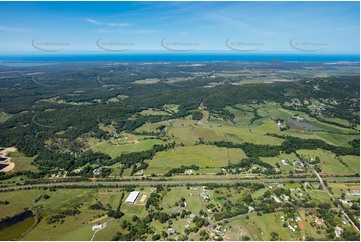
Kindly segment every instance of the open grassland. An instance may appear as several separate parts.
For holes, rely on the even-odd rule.
[[[257,126],[251,128],[241,127],[235,127],[229,123],[224,121],[214,120],[210,121],[209,124],[205,123],[199,124],[201,125],[196,125],[194,121],[190,120],[176,120],[172,126],[169,130],[168,134],[177,141],[186,144],[192,144],[195,142],[199,141],[200,138],[206,141],[222,141],[222,140],[239,143],[246,142],[258,144],[262,144],[279,145],[283,142],[283,139],[278,138],[265,135],[267,133],[266,129],[269,128],[275,133],[279,132],[274,125],[270,122]]]
[[[164,207],[164,211],[168,213],[180,211],[184,209],[188,210],[197,215],[202,208],[202,204],[198,195],[194,194],[199,194],[199,190],[200,191],[198,187],[192,187],[192,189],[188,189],[185,187],[178,187],[176,188],[171,188],[171,190],[167,192],[162,201],[162,206]],[[186,207],[176,206],[175,203],[180,201],[183,196],[185,199]],[[192,196],[189,195],[192,194]]]
[[[113,139],[106,141],[100,141],[96,139],[92,138],[89,140],[88,144],[94,152],[101,152],[107,154],[113,158],[117,157],[124,153],[138,152],[148,150],[152,148],[156,144],[162,144],[164,141],[155,138],[151,139],[148,136],[148,140],[145,136],[138,136],[130,134],[125,134],[129,138],[122,137],[118,139]]]
[[[11,117],[11,115],[7,113],[3,112],[0,112],[0,123],[4,122]]]
[[[138,80],[134,81],[135,84],[154,84],[159,82],[161,80],[157,78],[146,78],[148,79]]]
[[[253,133],[258,133],[253,127],[255,124],[257,129],[263,131],[262,134],[269,133],[281,134],[276,126],[272,127],[271,122],[267,124],[266,120],[270,119],[274,120],[279,119],[287,120],[296,114],[305,119],[304,122],[324,130],[322,131],[310,132],[302,129],[298,130],[293,129],[285,131],[288,135],[304,138],[311,138],[320,139],[330,144],[337,146],[349,146],[348,141],[359,138],[358,131],[323,122],[309,116],[306,113],[298,111],[283,109],[279,104],[271,103],[264,103],[266,104],[238,105],[234,106],[238,109],[228,107],[224,108],[235,115],[236,123],[244,122],[243,125],[250,125],[250,117],[253,117],[253,110],[257,110],[257,114],[265,118],[263,119],[259,119],[255,121],[254,125],[251,125]],[[342,124],[343,125],[348,125],[348,121],[343,119],[335,119],[322,117],[324,120]]]
[[[250,190],[248,189],[242,189],[242,187],[234,188],[236,187],[232,187],[228,188],[229,187],[225,188],[218,188],[212,191],[212,198],[214,198],[214,201],[220,203],[218,204],[222,204],[226,203],[226,200],[241,202],[244,197],[249,194],[251,194]]]
[[[109,221],[111,220],[106,216],[106,212],[101,210],[95,210],[89,209],[89,206],[94,204],[99,200],[104,206],[117,207],[119,203],[121,192],[117,189],[58,189],[55,191],[42,191],[51,197],[47,199],[41,198],[37,204],[37,205],[41,205],[40,213],[43,217],[38,225],[37,225],[22,239],[29,240],[37,240],[41,238],[44,240],[90,240],[94,233],[91,228],[94,224]],[[75,216],[66,216],[63,223],[57,222],[50,224],[47,223],[47,219],[51,216],[55,215],[62,211],[76,207],[76,205],[81,213]]]
[[[292,233],[288,228],[284,228],[280,216],[285,215],[281,212],[275,212],[277,213],[264,214],[260,217],[255,214],[250,215],[249,219],[241,218],[233,221],[226,225],[227,231],[226,235],[228,240],[241,240],[242,236],[249,236],[253,240],[263,241],[266,240],[271,240],[271,232],[275,232],[278,233],[280,240],[300,240],[300,233]]]
[[[255,123],[257,126],[250,128],[251,132],[257,134],[264,135],[268,133],[282,135],[282,133],[277,126],[274,121],[272,121],[268,119],[264,119],[262,120],[257,120]]]
[[[143,110],[138,114],[146,116],[153,115],[155,116],[160,115],[160,116],[165,115],[169,115],[169,113],[165,112],[166,111],[151,108],[147,108],[149,109]]]
[[[294,168],[297,168],[293,166],[293,162],[296,161],[300,161],[294,153],[289,154],[283,153],[278,156],[274,157],[260,157],[261,160],[268,163],[273,166],[275,166],[277,162],[278,163],[280,167],[280,169],[283,173],[287,173],[290,171],[294,171]],[[282,160],[285,160],[287,163],[287,165],[282,164]]]
[[[326,191],[320,190],[314,189],[316,190],[307,190],[307,192],[310,196],[313,202],[317,205],[321,203],[330,203],[332,205],[330,198]]]
[[[26,208],[30,208],[33,206],[32,202],[34,198],[43,193],[43,191],[41,190],[30,190],[26,191],[24,190],[20,191],[0,192],[0,201],[7,201],[10,203],[6,205],[2,204],[0,206],[1,211],[0,215],[0,219],[5,217],[10,216],[24,212],[25,207]]]
[[[148,161],[149,167],[144,174],[150,174],[154,173],[156,174],[165,173],[172,168],[177,168],[183,166],[197,165],[202,168],[211,167],[222,167],[227,165],[227,148],[223,148],[212,146],[199,145],[197,146],[192,146],[178,147],[174,149],[161,152],[157,153],[152,160]]]
[[[326,117],[321,115],[320,118],[320,119],[325,120],[325,121],[334,123],[339,124],[345,126],[350,126],[350,124],[347,120],[339,118],[334,118]]]
[[[118,190],[109,189],[105,191],[102,190],[97,193],[94,195],[98,201],[102,204],[107,207],[109,207],[115,210],[118,207],[120,200],[122,192]]]
[[[331,133],[316,131],[318,132],[312,132],[304,130],[295,130],[292,129],[288,130],[282,132],[285,134],[291,136],[297,137],[303,139],[318,139],[323,141],[331,145],[342,144],[342,146],[351,146],[348,144],[347,143],[355,138],[358,138],[358,136],[337,134],[331,134]],[[335,140],[332,138],[332,140],[329,139],[330,137],[336,137],[340,139]]]
[[[26,157],[23,153],[19,152],[14,152],[9,154],[10,158],[11,156],[11,162],[15,162],[15,166],[14,171],[29,171],[38,172],[38,168],[30,163],[33,161],[34,157]]]
[[[241,149],[232,148],[228,148],[227,150],[228,160],[230,164],[234,164],[247,157],[243,150]]]
[[[146,123],[144,124],[140,127],[135,130],[137,132],[156,132],[158,128],[162,125],[162,122],[159,122],[155,123]]]
[[[98,231],[95,235],[93,241],[111,241],[114,235],[119,231],[124,233],[125,231],[122,230],[120,226],[119,220],[116,220],[112,219],[114,220],[109,221],[104,229]]]
[[[348,143],[354,139],[358,139],[361,137],[358,135],[350,135],[340,134],[325,132],[315,132],[316,135],[327,142],[336,146],[350,146]]]
[[[229,111],[235,115],[235,123],[237,127],[247,126],[251,124],[251,121],[253,117],[254,119],[254,115],[252,111],[247,111],[249,110],[240,107],[234,108],[228,106],[228,107],[224,108]]]
[[[68,209],[73,208],[75,204],[79,204],[85,201],[90,197],[91,197],[94,190],[92,189],[56,189],[58,190],[52,192],[48,191],[43,191],[44,195],[45,193],[49,195],[51,197],[48,199],[41,199],[36,205],[40,205],[46,210]]]
[[[336,197],[341,197],[342,193],[346,193],[345,198],[348,199],[359,199],[359,196],[350,196],[346,194],[349,193],[360,192],[360,184],[358,183],[329,183],[328,186],[329,187],[333,190],[332,191]]]
[[[110,125],[105,125],[102,123],[101,123],[98,125],[100,129],[109,133],[112,134],[116,133],[116,130],[112,124]]]
[[[319,149],[316,150],[300,150],[297,152],[301,155],[306,158],[315,160],[316,157],[319,157],[321,162],[317,165],[321,168],[323,173],[342,175],[359,173],[360,169],[359,162],[357,165],[356,162],[360,160],[358,156],[348,156],[339,158],[333,153],[332,152]],[[345,160],[346,166],[345,166],[341,161]],[[350,165],[347,164],[349,163]]]
[[[356,173],[360,173],[360,158],[359,156],[355,156],[350,155],[346,156],[341,156],[340,158],[343,162],[347,164],[348,168],[352,171]]]

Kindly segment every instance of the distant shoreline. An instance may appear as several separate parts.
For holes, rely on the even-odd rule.
[[[356,54],[326,54],[288,53],[205,53],[160,53],[156,52],[148,53],[135,53],[130,52],[126,53],[113,54],[105,53],[88,54],[78,53],[73,54],[69,53],[45,54],[41,53],[33,54],[10,54],[0,53],[0,64],[15,62],[97,62],[204,62],[227,61],[263,62],[328,62],[354,62],[359,63],[360,59],[360,55]]]

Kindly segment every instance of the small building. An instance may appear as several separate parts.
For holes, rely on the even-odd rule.
[[[139,195],[141,193],[137,191],[134,191],[130,193],[125,202],[128,203],[134,203]]]
[[[291,232],[295,232],[297,230],[295,228],[290,225],[288,225],[289,228]]]
[[[286,160],[282,159],[281,162],[283,165],[287,165],[287,164]]]
[[[315,219],[316,224],[321,227],[323,227],[323,219],[321,219],[317,217]]]
[[[276,196],[272,196],[273,199],[278,203],[282,203],[282,201]]]
[[[347,200],[339,199],[340,203],[341,201],[342,203],[347,205],[351,207],[353,204],[353,203]]]
[[[169,233],[175,233],[176,230],[173,228],[168,228],[167,231]]]
[[[105,226],[105,224],[97,224],[92,226],[92,231],[103,229]]]
[[[336,226],[335,229],[335,236],[337,237],[341,237],[341,234],[343,230],[341,227]]]

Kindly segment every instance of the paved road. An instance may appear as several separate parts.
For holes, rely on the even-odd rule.
[[[19,185],[20,186],[2,187],[0,188],[0,192],[2,191],[24,189],[51,187],[93,187],[102,186],[106,187],[129,186],[152,186],[161,185],[182,186],[189,185],[193,186],[195,185],[220,184],[250,183],[275,183],[300,182],[304,181],[313,182],[319,180],[316,178],[289,178],[267,179],[228,179],[224,179],[214,180],[211,179],[207,180],[169,180],[165,181],[159,180],[154,181],[154,180],[147,181],[147,180],[120,181],[92,181],[70,182],[49,183],[43,184]],[[346,179],[344,177],[328,177],[324,179],[330,182],[342,182]],[[347,180],[350,182],[358,182],[360,178],[356,177],[348,177]]]
[[[335,200],[334,196],[330,192],[326,185],[325,184],[322,178],[315,169],[311,166],[305,161],[304,162],[309,169],[315,174],[319,181],[321,185],[323,190],[327,192],[327,193],[333,202]],[[359,227],[354,224],[354,223],[345,212],[343,208],[339,205],[338,206],[343,214],[347,219],[350,224],[354,227],[359,234],[360,234],[360,232]]]

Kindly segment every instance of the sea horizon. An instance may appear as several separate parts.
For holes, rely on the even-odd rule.
[[[201,62],[224,61],[244,61],[257,62],[268,61],[301,62],[360,62],[360,54],[330,53],[293,53],[289,52],[255,53],[240,53],[218,52],[179,52],[175,53],[163,52],[154,52],[150,51],[148,52],[107,53],[95,52],[82,52],[44,53],[0,53],[0,63],[11,62],[96,62],[151,62]]]

